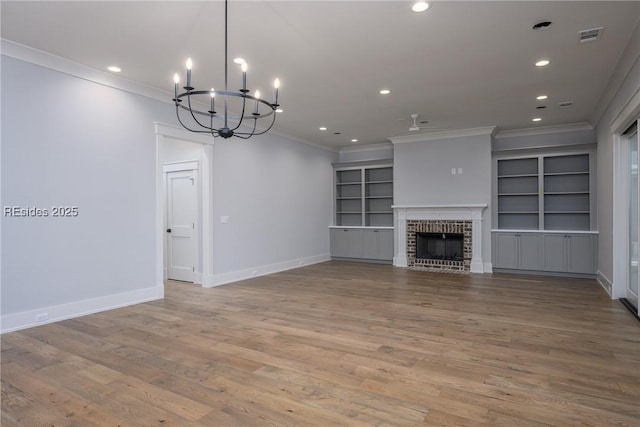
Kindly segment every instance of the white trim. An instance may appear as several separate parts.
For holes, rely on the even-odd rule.
[[[599,234],[599,231],[587,230],[556,230],[524,229],[492,229],[491,232],[494,233],[498,233],[502,232],[507,233],[541,233],[548,234],[559,233],[568,234],[566,233],[575,234],[595,234],[595,235]]]
[[[395,228],[392,226],[335,226],[331,225],[333,226],[329,226],[329,229],[334,229],[332,228],[339,229],[362,229],[366,230],[377,229],[383,229],[392,230]]]
[[[482,211],[487,208],[487,204],[456,204],[454,205],[393,205],[395,221],[395,236],[396,252],[393,261],[393,265],[397,267],[408,267],[407,250],[407,220],[468,220],[472,221],[472,256],[470,270],[473,273],[488,273],[492,271],[492,267],[487,271],[484,266],[489,263],[484,263],[482,250]]]
[[[394,148],[392,143],[380,143],[378,144],[362,145],[342,148],[338,151],[341,153],[353,153],[373,151],[374,150],[390,149]]]
[[[495,134],[495,139],[520,137],[549,134],[551,133],[572,132],[576,131],[593,130],[594,128],[588,123],[584,122],[580,123],[532,128],[526,128],[522,129],[501,131]]]
[[[598,269],[596,280],[607,293],[607,294],[613,298],[612,289],[613,289],[613,285],[609,279],[599,270]]]
[[[487,207],[487,204],[449,204],[445,205],[391,205],[392,209],[428,209],[433,210],[440,209],[447,210],[468,209],[472,211],[481,210]],[[453,218],[456,219],[463,219],[461,218]]]
[[[198,161],[182,161],[178,162],[171,162],[163,163],[163,173],[183,171],[195,170],[199,170]]]
[[[57,305],[39,308],[38,309],[3,315],[1,317],[2,329],[0,333],[5,333],[37,326],[77,317],[161,299],[164,297],[164,285],[161,283],[158,285],[126,292]],[[35,322],[36,316],[43,313],[48,313],[48,320],[41,322]]]
[[[207,284],[203,283],[203,287],[213,287],[262,276],[306,266],[328,261],[331,259],[330,254],[324,254],[320,255],[312,256],[277,263],[255,267],[249,269],[241,270],[225,273],[215,274],[206,281]]]
[[[495,125],[488,127],[482,127],[449,131],[434,132],[430,133],[391,137],[386,138],[390,140],[394,145],[397,144],[419,142],[455,138],[484,135],[493,135],[496,129]]]

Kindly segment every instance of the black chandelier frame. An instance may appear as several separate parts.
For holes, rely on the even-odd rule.
[[[236,91],[228,91],[228,0],[225,0],[224,18],[225,22],[224,47],[225,62],[224,67],[224,80],[225,90],[196,90],[191,85],[191,70],[188,64],[187,69],[187,84],[181,88],[185,91],[178,94],[179,80],[178,75],[175,76],[174,101],[177,118],[182,127],[191,132],[198,133],[206,133],[227,139],[233,136],[243,139],[266,133],[274,126],[278,107],[279,80],[276,79],[274,98],[273,103],[250,94],[250,90],[246,88],[246,70],[242,71],[243,88]],[[242,98],[240,114],[231,114],[228,109],[229,97]],[[193,104],[198,103],[206,106],[202,100],[205,96],[210,98],[210,109],[205,111],[196,109]],[[218,96],[223,98],[224,112],[220,113],[215,111],[215,100]],[[197,127],[186,125],[181,116],[181,111],[186,111]],[[247,101],[254,101],[255,105],[253,113],[247,113]],[[214,119],[223,119],[223,127],[215,127]],[[271,118],[260,123],[268,125],[263,129],[258,129],[259,120]],[[251,130],[239,130],[243,124]],[[245,121],[253,120],[253,124],[248,126]]]

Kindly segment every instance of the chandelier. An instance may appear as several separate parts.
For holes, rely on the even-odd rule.
[[[197,90],[192,86],[191,71],[193,64],[190,57],[186,62],[186,85],[181,89],[185,90],[181,94],[179,88],[180,78],[177,72],[174,76],[174,99],[177,119],[183,127],[189,131],[197,133],[208,133],[215,137],[219,136],[226,139],[234,136],[245,139],[268,132],[273,126],[275,122],[276,111],[279,106],[278,101],[278,94],[280,83],[279,79],[275,78],[273,102],[262,99],[258,89],[251,95],[247,85],[247,61],[241,61],[242,83],[242,88],[237,91],[228,91],[228,58],[227,47],[228,43],[227,20],[228,0],[225,0],[224,21],[224,90]],[[222,112],[216,112],[217,102],[220,98],[222,103]],[[236,110],[231,113],[232,107]]]

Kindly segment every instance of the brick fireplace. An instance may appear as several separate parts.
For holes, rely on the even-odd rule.
[[[407,267],[433,269],[444,271],[481,273],[485,272],[482,253],[482,212],[488,206],[485,204],[471,205],[399,205],[393,206],[395,214],[396,255],[394,259],[394,265],[400,267]],[[417,233],[436,233],[456,235],[462,235],[463,257],[442,257],[442,259],[427,259],[416,256],[416,239]]]
[[[406,225],[407,233],[407,261],[408,267],[413,267],[449,271],[469,272],[472,258],[472,221],[458,220],[409,220]],[[445,242],[447,237],[451,240],[455,240],[459,234],[462,238],[462,247],[459,256],[435,255],[431,257],[421,256],[418,250],[420,241],[428,239],[421,239],[421,235],[435,235],[433,234],[443,235],[441,241]]]

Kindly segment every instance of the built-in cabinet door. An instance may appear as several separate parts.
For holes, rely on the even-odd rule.
[[[578,273],[591,274],[595,273],[594,247],[595,243],[594,241],[595,237],[591,235],[582,235],[570,234],[567,238],[568,268],[569,272]]]
[[[378,247],[379,255],[378,259],[385,260],[393,260],[394,252],[394,230],[384,229],[386,230],[379,230],[378,237]]]
[[[362,249],[363,245],[362,236],[362,230],[358,229],[339,228],[331,229],[330,240],[330,248],[332,257],[349,258],[358,258],[362,256]]]
[[[543,270],[554,272],[563,272],[567,271],[567,262],[565,241],[566,237],[564,234],[545,234],[542,236],[543,242]]]
[[[494,244],[495,268],[515,269],[518,268],[518,237],[516,233],[496,233],[494,236]]]
[[[519,268],[525,270],[540,270],[542,264],[541,261],[541,247],[539,234],[518,233],[518,251],[519,255],[518,264]]]
[[[363,230],[363,245],[362,258],[371,259],[378,259],[378,240],[379,230]]]
[[[349,250],[349,246],[348,229],[330,229],[330,252],[333,257],[346,257]]]
[[[381,229],[368,229],[363,231],[363,247],[362,258],[374,260],[393,260],[393,230]]]

